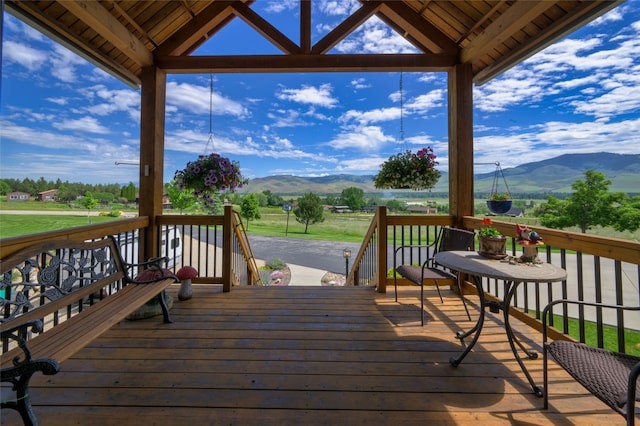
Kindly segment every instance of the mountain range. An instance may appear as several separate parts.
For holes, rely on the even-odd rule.
[[[500,175],[498,181],[498,192],[505,192],[505,179],[510,193],[537,193],[544,194],[573,192],[570,185],[578,179],[584,179],[584,171],[591,169],[604,173],[612,182],[610,191],[617,191],[640,195],[640,154],[588,153],[590,154],[567,154],[541,161],[522,164],[516,167],[503,169],[504,181]],[[277,195],[290,196],[311,192],[321,195],[340,194],[344,188],[355,187],[362,189],[366,193],[387,193],[396,191],[378,189],[373,186],[372,175],[337,174],[318,177],[306,177],[287,175],[279,175],[252,179],[239,192],[261,192],[268,190]],[[474,175],[475,193],[491,193],[495,172]],[[440,180],[432,190],[433,193],[448,193],[448,174],[443,172]]]

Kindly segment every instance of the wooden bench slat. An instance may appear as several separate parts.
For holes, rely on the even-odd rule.
[[[44,333],[33,338],[29,342],[29,347],[34,358],[50,357],[62,362],[107,330],[124,319],[128,315],[142,306],[160,292],[174,283],[172,278],[149,284],[131,284],[127,286],[93,306],[87,308],[80,313]],[[12,358],[22,352],[18,347],[2,355],[0,366],[5,367],[10,364]],[[122,305],[122,299],[126,299],[126,305]]]

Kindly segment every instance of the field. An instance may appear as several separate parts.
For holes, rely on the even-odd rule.
[[[287,225],[287,214],[279,207],[261,208],[261,219],[244,223],[249,234],[269,236],[286,236],[296,238],[351,242],[362,242],[373,216],[371,213],[344,213],[340,214],[325,212],[325,222],[310,225],[307,234],[304,233],[304,225],[297,222],[294,214],[290,213]],[[0,202],[0,239],[73,227],[88,225],[89,221],[85,211],[72,209],[65,204],[36,202],[20,203],[12,203]],[[612,229],[598,227],[589,231],[589,235],[595,235],[636,241],[640,241],[640,230],[633,232],[618,232]],[[537,219],[532,217],[496,217],[497,220],[530,225],[534,227],[538,225]],[[26,214],[22,215],[2,214],[2,210],[42,210],[42,215]],[[119,219],[105,216],[91,216],[91,224],[102,223]],[[110,209],[98,208],[92,213],[109,211]],[[438,205],[445,204],[447,200],[435,200]],[[579,232],[578,228],[571,228],[567,231]],[[60,215],[61,211],[67,211],[70,215]],[[55,211],[55,214],[48,215],[46,211]],[[476,210],[480,210],[482,203],[478,203]],[[167,211],[166,214],[174,214],[176,211]]]

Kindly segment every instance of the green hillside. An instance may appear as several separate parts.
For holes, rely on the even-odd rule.
[[[603,173],[612,181],[611,190],[636,194],[640,193],[640,154],[625,154],[597,153],[593,154],[568,154],[538,162],[527,163],[514,168],[502,169],[511,193],[572,193],[571,184],[577,179],[583,179],[585,170],[594,169]],[[268,190],[277,195],[298,195],[310,192],[318,194],[339,194],[344,189],[350,187],[360,188],[366,193],[388,193],[397,191],[381,190],[374,188],[371,176],[341,174],[319,177],[304,177],[287,175],[273,176],[252,179],[240,192],[260,192]],[[494,172],[482,174],[477,174],[475,178],[475,192],[491,192]],[[432,192],[437,193],[448,192],[448,174],[444,173]],[[500,178],[498,189],[502,190],[504,183]]]

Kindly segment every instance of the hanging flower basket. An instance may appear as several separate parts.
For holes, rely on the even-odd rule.
[[[436,157],[431,148],[427,147],[417,151],[415,154],[408,150],[400,154],[392,155],[387,161],[383,163],[379,173],[373,177],[375,187],[381,189],[403,189],[424,190],[433,188],[442,174],[434,167],[439,163],[435,161]]]
[[[179,170],[175,172],[174,179],[180,189],[189,189],[193,191],[195,197],[202,201],[205,207],[215,207],[214,194],[224,191],[232,191],[243,186],[248,180],[241,175],[239,163],[230,160],[215,153],[212,154],[199,156],[196,161],[188,163],[184,170]]]

